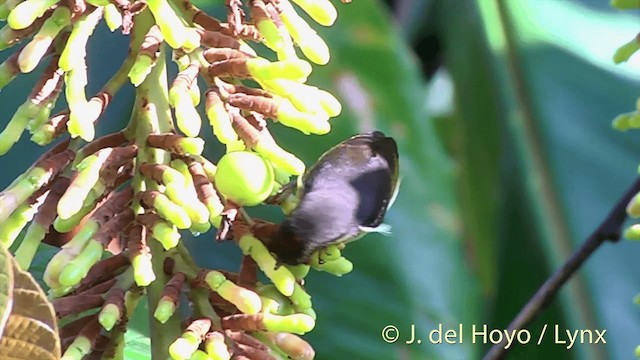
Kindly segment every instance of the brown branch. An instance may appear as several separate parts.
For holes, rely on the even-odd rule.
[[[517,315],[511,323],[506,331],[512,333],[524,328],[528,324],[551,302],[562,287],[577,271],[586,260],[606,241],[617,242],[620,238],[623,224],[627,217],[626,207],[629,202],[640,190],[640,178],[635,181],[615,205],[603,221],[576,252],[555,272],[549,277]],[[506,340],[493,346],[485,356],[483,360],[491,360],[502,359],[511,347],[505,348]]]

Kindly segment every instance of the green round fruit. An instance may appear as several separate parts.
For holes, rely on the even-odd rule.
[[[218,191],[227,199],[241,206],[255,206],[262,202],[271,194],[274,183],[274,172],[271,164],[256,153],[245,151],[237,151],[228,153],[222,157],[218,163],[215,178],[215,185]]]

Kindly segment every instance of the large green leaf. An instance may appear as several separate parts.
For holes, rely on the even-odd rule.
[[[611,130],[610,120],[618,113],[630,110],[640,92],[637,61],[615,68],[610,61],[614,49],[638,32],[637,17],[614,12],[602,4],[573,1],[553,2],[534,2],[464,1],[455,3],[442,1],[443,14],[441,30],[446,40],[447,62],[457,88],[457,120],[464,126],[456,132],[463,147],[458,156],[468,175],[480,168],[480,179],[461,178],[465,224],[469,225],[471,248],[484,250],[477,252],[484,287],[490,295],[494,289],[494,271],[498,273],[497,301],[487,308],[488,322],[503,329],[550,272],[557,268],[597,225],[633,179],[637,147],[632,144],[630,137]],[[546,312],[531,325],[532,333],[538,333],[544,324],[566,326],[570,329],[607,329],[607,346],[578,345],[570,352],[551,341],[541,346],[521,346],[514,351],[514,358],[566,358],[571,355],[581,358],[628,358],[636,345],[640,320],[631,299],[640,287],[636,244],[622,243],[614,246],[606,245],[589,261],[579,277],[573,279],[554,304],[559,305]],[[498,154],[501,166],[486,160]],[[495,180],[497,170],[503,174],[501,180]]]

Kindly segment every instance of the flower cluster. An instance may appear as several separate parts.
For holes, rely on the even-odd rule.
[[[242,207],[261,204],[306,169],[302,161],[279,146],[269,131],[267,119],[309,134],[326,134],[331,130],[329,119],[341,113],[341,105],[331,93],[305,83],[314,64],[325,65],[330,57],[327,45],[300,15],[294,4],[320,25],[331,26],[337,18],[336,8],[326,0],[226,0],[228,17],[224,21],[211,16],[186,0],[1,0],[0,18],[7,23],[0,31],[0,49],[22,46],[0,65],[0,90],[17,76],[43,68],[39,81],[0,134],[0,155],[7,153],[27,130],[33,142],[42,146],[57,142],[0,194],[0,240],[7,249],[13,245],[19,266],[28,270],[42,241],[62,247],[46,266],[44,278],[61,324],[60,334],[65,359],[80,359],[89,353],[104,359],[122,358],[126,325],[142,296],[146,295],[153,310],[152,329],[155,342],[168,345],[163,349],[154,349],[154,355],[179,359],[313,359],[315,350],[299,336],[314,328],[315,314],[302,282],[311,267],[340,276],[352,270],[352,264],[340,255],[341,246],[333,245],[313,255],[310,265],[281,266],[260,240],[259,233],[273,231],[267,222],[251,219]],[[129,36],[129,52],[119,69],[97,94],[87,98],[86,44],[101,19],[112,30]],[[218,240],[233,239],[245,254],[238,272],[198,268],[181,241],[181,232],[206,233],[212,226],[218,228]],[[116,93],[128,82],[137,88],[129,125],[120,131],[96,137],[95,127]],[[198,106],[201,102],[214,135],[228,150],[217,165],[203,156],[202,119]],[[274,52],[278,61],[270,61],[256,53],[250,43],[261,43]],[[169,54],[179,71],[170,83],[166,76]],[[178,309],[182,302],[192,309],[186,319],[181,319]],[[67,108],[51,114],[63,92]],[[258,281],[259,268],[272,283]],[[298,57],[298,49],[308,61]]]

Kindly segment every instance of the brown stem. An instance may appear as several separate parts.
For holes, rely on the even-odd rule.
[[[620,239],[622,226],[627,217],[626,207],[629,202],[640,190],[640,179],[637,179],[615,205],[603,221],[576,252],[555,272],[550,276],[521,310],[508,327],[507,332],[513,333],[523,328],[533,320],[554,298],[557,293],[562,287],[576,272],[581,266],[595,251],[601,245],[606,241],[616,242]],[[510,348],[505,348],[505,341],[492,346],[489,352],[485,355],[484,360],[502,359]]]

